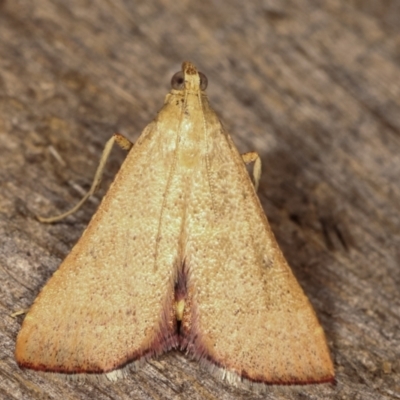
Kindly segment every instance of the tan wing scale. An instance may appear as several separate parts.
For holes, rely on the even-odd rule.
[[[207,124],[203,135],[208,151],[207,157],[200,158],[191,173],[193,181],[187,201],[185,264],[187,288],[187,302],[182,323],[182,346],[198,359],[220,368],[216,373],[220,376],[228,375],[228,379],[239,381],[243,379],[258,383],[283,384],[300,384],[332,381],[334,376],[333,367],[323,331],[309,302],[287,264],[274,238],[241,158],[229,136],[225,134],[216,116],[203,97],[202,104]],[[204,129],[200,124],[197,129]]]
[[[166,124],[162,114],[168,111],[168,103],[156,121],[148,126],[127,158],[95,215],[79,241],[40,293],[26,317],[17,339],[16,358],[19,366],[39,370],[69,373],[103,373],[123,366],[128,362],[156,355],[177,345],[176,320],[174,306],[174,282],[176,278],[180,229],[179,188],[174,187],[176,179],[169,179],[173,174],[173,161],[179,117]],[[164,203],[177,205],[172,211],[165,208]]]

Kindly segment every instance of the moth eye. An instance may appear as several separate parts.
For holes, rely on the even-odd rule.
[[[180,72],[175,73],[171,79],[171,87],[176,90],[180,90],[184,89],[184,75],[182,71],[178,71]]]
[[[208,80],[206,76],[207,75],[205,75],[201,72],[199,72],[200,82],[200,88],[202,91],[206,90],[208,84]]]

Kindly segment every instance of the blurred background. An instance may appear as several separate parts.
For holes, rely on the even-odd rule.
[[[0,0],[0,315],[0,397],[10,399],[254,399],[398,399],[400,395],[400,265],[400,3],[395,1],[293,0],[222,1],[122,0]],[[264,164],[259,196],[278,241],[295,274],[312,303],[325,330],[337,373],[337,384],[296,387],[272,387],[263,395],[249,393],[217,381],[180,352],[172,352],[151,362],[116,385],[103,382],[80,385],[55,376],[19,370],[13,357],[15,339],[24,317],[10,318],[12,311],[29,307],[41,288],[79,238],[124,159],[125,151],[114,149],[101,188],[86,206],[68,219],[53,225],[40,224],[33,215],[55,215],[72,207],[90,187],[105,142],[117,131],[135,141],[145,126],[154,118],[170,88],[170,79],[184,60],[191,60],[208,78],[208,97],[241,152],[257,150]]]

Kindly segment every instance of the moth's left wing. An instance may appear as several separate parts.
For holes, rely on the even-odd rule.
[[[142,360],[177,346],[176,320],[174,309],[174,288],[175,272],[178,256],[177,244],[180,230],[179,209],[162,213],[165,191],[172,162],[171,150],[158,123],[152,123],[147,128],[127,157],[108,192],[81,238],[38,296],[25,319],[16,343],[16,360],[21,367],[44,371],[67,373],[107,373],[123,367],[129,362]],[[174,202],[179,194],[179,187],[172,181],[174,190],[170,191],[170,203]]]

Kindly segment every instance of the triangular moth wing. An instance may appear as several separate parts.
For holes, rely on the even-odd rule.
[[[180,227],[178,208],[168,214],[175,222],[165,221],[166,215],[163,211],[164,196],[171,174],[176,135],[170,133],[177,130],[178,121],[165,121],[167,105],[159,114],[156,120],[147,127],[127,157],[113,183],[84,233],[71,252],[41,291],[24,320],[16,345],[16,358],[19,366],[39,370],[66,373],[103,373],[122,367],[130,361],[141,360],[178,346],[174,300],[174,284],[176,277],[174,266],[177,262]],[[175,189],[169,197],[179,196],[179,191]],[[161,233],[162,227],[167,225],[168,229]]]
[[[193,182],[187,210],[185,261],[187,296],[181,332],[184,337],[181,346],[202,362],[210,366],[211,371],[234,382],[243,380],[255,383],[286,384],[300,384],[332,381],[334,376],[333,367],[324,333],[308,300],[292,273],[278,246],[252,185],[243,162],[231,139],[224,131],[207,102],[202,100],[207,126],[208,153],[193,170]],[[196,212],[201,203],[202,214]]]

